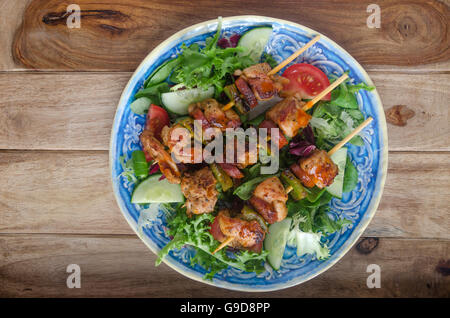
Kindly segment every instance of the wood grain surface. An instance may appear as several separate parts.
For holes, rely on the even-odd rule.
[[[82,12],[80,29],[68,29],[66,7],[74,1],[44,0],[0,0],[0,163],[1,181],[0,186],[0,297],[246,297],[450,297],[450,211],[448,200],[450,193],[450,145],[449,134],[450,67],[449,0],[391,0],[376,1],[381,9],[381,29],[369,29],[366,24],[368,0],[276,1],[260,0],[238,1],[134,0],[76,0]],[[389,151],[388,175],[380,205],[362,240],[332,268],[305,284],[284,290],[262,294],[233,292],[192,281],[166,266],[154,267],[155,255],[138,239],[121,214],[113,196],[109,173],[108,152],[112,121],[122,91],[135,68],[150,51],[169,36],[187,26],[217,17],[247,14],[269,16],[299,23],[325,34],[342,46],[362,64],[374,82],[381,97],[388,121]],[[66,267],[73,263],[81,265],[82,289],[68,289]],[[381,289],[369,289],[366,285],[368,264],[378,264],[381,268]]]
[[[50,235],[0,235],[0,269],[4,282],[0,286],[0,295],[12,297],[30,297],[35,296],[58,297],[102,296],[109,297],[306,297],[397,297],[401,296],[420,297],[448,297],[450,293],[450,277],[442,273],[440,269],[443,259],[447,258],[450,252],[450,242],[434,240],[379,239],[378,245],[372,250],[360,251],[356,245],[338,264],[312,280],[300,285],[280,291],[265,293],[247,293],[230,291],[209,286],[186,278],[164,264],[154,267],[155,257],[137,237],[58,236]],[[69,264],[79,264],[81,271],[81,289],[66,288],[66,269]],[[367,289],[366,280],[369,275],[366,271],[369,264],[378,264],[381,270],[381,288]]]
[[[368,29],[366,22],[369,15],[366,10],[371,1],[295,1],[291,0],[273,1],[250,0],[245,2],[234,0],[219,3],[209,0],[186,1],[104,0],[77,0],[81,10],[81,29],[69,29],[66,25],[68,15],[66,9],[71,2],[55,0],[21,0],[19,5],[6,5],[1,14],[9,21],[15,16],[23,14],[22,25],[17,29],[11,42],[11,51],[3,54],[3,69],[88,70],[134,70],[147,53],[166,38],[185,27],[220,16],[251,15],[262,15],[294,21],[312,28],[336,41],[364,65],[391,65],[414,66],[435,63],[448,62],[450,37],[447,23],[450,19],[450,11],[446,2],[413,0],[406,1],[386,0],[377,2],[382,11],[381,28]]]
[[[132,234],[133,232],[120,213],[113,196],[109,173],[107,152],[75,152],[33,151],[29,152],[13,151],[1,151],[0,156],[0,167],[7,183],[0,183],[0,206],[2,210],[0,226],[0,233],[69,233],[106,234]],[[403,238],[435,238],[450,239],[450,211],[445,198],[450,195],[450,180],[448,176],[450,161],[448,154],[410,153],[390,153],[390,164],[383,197],[376,215],[364,235]]]
[[[0,73],[0,111],[0,149],[101,150],[108,150],[113,117],[122,91],[130,77],[131,73],[26,73]],[[416,74],[406,74],[395,72],[370,72],[370,76],[374,82],[381,97],[385,111],[396,105],[405,105],[416,114],[407,121],[405,128],[388,124],[389,150],[394,151],[450,151],[449,137],[450,133],[449,122],[448,101],[450,97],[450,73]]]

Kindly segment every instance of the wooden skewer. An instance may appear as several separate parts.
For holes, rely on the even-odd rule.
[[[363,129],[369,124],[371,123],[373,119],[372,117],[368,117],[367,119],[356,128],[340,142],[333,147],[328,153],[330,156],[341,148],[351,139],[355,136]],[[289,185],[286,189],[287,194],[293,190],[294,189],[290,186]]]
[[[224,111],[231,109],[234,105],[235,103],[233,99],[232,101],[231,101],[222,108],[223,112]]]
[[[331,156],[333,154],[343,146],[351,139],[356,135],[369,124],[372,122],[373,118],[371,117],[369,117],[354,130],[341,141],[332,148],[328,153]]]
[[[363,129],[372,122],[373,118],[372,117],[368,117],[367,119],[356,128],[340,142],[333,147],[328,153],[330,156],[338,150],[343,146],[351,139],[355,136]],[[222,242],[219,246],[212,254],[213,254],[225,247],[231,242],[234,240],[234,237],[229,236],[226,240]],[[286,189],[287,194],[293,190],[294,189],[290,186],[289,185]]]
[[[372,122],[373,118],[369,117],[362,123],[356,128],[340,142],[333,147],[328,153],[330,156],[342,147],[351,139],[355,136],[363,129]],[[235,238],[231,237],[229,237],[212,253],[214,254],[215,253],[229,244]],[[287,194],[293,190],[294,189],[290,186],[289,185],[286,189]]]
[[[270,71],[268,73],[269,76],[274,74],[281,70],[284,67],[291,62],[301,54],[313,45],[320,39],[320,35],[317,35],[304,46],[295,52],[290,56]]]
[[[268,76],[272,75],[276,73],[296,58],[310,47],[316,43],[320,38],[320,35],[317,35],[304,46],[295,52],[290,56],[279,64],[273,69],[267,73]],[[224,111],[231,109],[234,105],[234,100],[232,100],[221,109]]]
[[[216,249],[217,250],[215,250],[211,253],[214,254],[220,250],[225,247],[229,244],[234,240],[234,237],[230,236],[226,239],[226,240],[221,243]]]
[[[340,142],[333,147],[328,153],[330,156],[340,149],[341,148],[351,139],[355,136],[363,129],[369,124],[371,123],[373,119],[372,117],[368,117],[367,119],[356,128]],[[293,190],[294,189],[290,186],[289,185],[286,189],[287,194]]]
[[[317,95],[311,100],[306,103],[302,108],[305,112],[311,108],[326,95],[348,78],[348,74],[345,73],[339,78],[335,81],[329,86]]]
[[[305,104],[302,108],[305,111],[312,107],[327,94],[348,78],[348,74],[344,74],[329,86],[316,96],[310,101]],[[328,152],[330,156],[338,150],[363,129],[374,119],[369,117],[353,131],[348,135],[340,142]],[[219,246],[212,254],[213,254],[225,247],[235,239],[230,236],[223,242]],[[234,101],[231,101],[222,109],[225,110],[230,109],[234,105]],[[286,189],[287,194],[294,189],[289,185]],[[286,64],[290,62],[289,60]],[[284,63],[283,61],[280,65]],[[292,60],[296,58],[294,57]],[[281,66],[281,68],[285,66]]]

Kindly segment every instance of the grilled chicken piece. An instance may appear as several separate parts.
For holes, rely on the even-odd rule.
[[[254,147],[254,149],[250,149],[249,143],[246,141],[242,152],[238,146],[237,148],[237,141],[236,139],[235,148],[235,158],[236,166],[240,169],[244,169],[248,166],[257,163],[258,159],[258,147]]]
[[[270,76],[270,79],[273,81],[275,88],[280,96],[281,96],[281,95],[283,87],[288,84],[289,84],[290,80],[286,78],[277,74],[274,74]],[[285,97],[286,96],[282,96],[283,97]]]
[[[255,96],[259,100],[267,100],[273,97],[277,93],[277,89],[274,84],[271,78],[266,74],[272,69],[268,63],[261,63],[249,67],[243,70],[243,75],[250,86]]]
[[[187,215],[209,213],[213,211],[218,197],[218,192],[216,189],[216,180],[209,167],[205,167],[194,172],[186,172],[183,176],[181,182],[181,189],[186,199]]]
[[[299,178],[303,185],[309,188],[311,188],[315,186],[314,180],[303,170],[300,168],[299,164],[295,163],[291,165],[290,168],[295,175]]]
[[[259,253],[262,249],[263,242],[265,237],[265,232],[256,220],[248,221],[239,218],[239,216],[235,217],[230,217],[230,214],[228,210],[221,210],[211,226],[210,232],[216,240],[223,242],[226,238],[230,237],[234,238],[229,245],[230,246],[239,249],[244,249]]]
[[[225,111],[225,116],[226,116],[228,120],[227,124],[227,128],[235,128],[240,127],[241,123],[241,121],[239,116],[233,109],[229,109]]]
[[[310,187],[315,185],[320,188],[323,188],[332,184],[335,178],[339,171],[337,165],[333,162],[329,156],[326,151],[315,149],[311,155],[305,158],[300,159],[298,166],[298,168],[294,168],[293,171],[299,178],[303,182],[305,186]]]
[[[275,177],[271,177],[260,183],[255,189],[252,196],[249,201],[258,213],[260,213],[266,221],[270,224],[283,220],[287,215],[286,201],[288,200],[288,196],[279,178]]]
[[[258,104],[257,98],[255,96],[252,90],[249,86],[244,76],[240,76],[235,82],[235,84],[239,91],[242,95],[242,98],[245,103],[247,103],[248,107],[251,109],[257,106]]]
[[[177,166],[170,155],[165,149],[161,142],[156,139],[150,130],[145,129],[140,136],[140,140],[143,146],[144,152],[149,154],[153,158],[157,161],[161,171],[170,183],[174,183],[179,184],[181,180],[180,179],[181,174]]]
[[[210,128],[208,127],[217,128],[224,132],[227,128],[234,128],[239,127],[241,123],[238,115],[232,110],[222,111],[222,105],[218,103],[215,99],[205,99],[207,100],[190,105],[188,109],[190,116],[197,120],[201,120],[203,129]]]
[[[277,135],[271,135],[271,129],[273,128],[277,128],[278,130],[278,126],[271,120],[266,119],[260,123],[259,128],[266,128],[267,130],[267,136],[270,137],[271,142],[277,144],[279,149],[283,148],[284,146],[288,144],[288,142],[284,136],[280,131]]]
[[[194,152],[194,148],[192,145],[191,135],[188,129],[179,124],[176,124],[171,127],[166,126],[162,129],[161,134],[162,139],[164,143],[170,150],[172,157],[178,163],[200,163],[202,160],[202,153],[196,154],[200,157],[195,158],[196,153]]]
[[[307,126],[311,117],[309,114],[302,110],[303,103],[293,97],[288,97],[277,104],[271,109],[267,112],[266,117],[276,123],[280,129],[281,129],[285,136],[292,138],[298,133],[299,129],[303,128]]]

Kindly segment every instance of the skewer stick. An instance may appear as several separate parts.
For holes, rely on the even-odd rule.
[[[327,154],[331,156],[333,154],[343,146],[351,139],[356,135],[369,124],[372,122],[373,118],[371,117],[369,117],[362,123],[353,131],[348,135],[341,141],[332,148]]]
[[[273,69],[266,74],[270,76],[274,74],[281,70],[284,67],[291,62],[310,47],[316,43],[320,38],[320,35],[317,35],[304,46],[295,52],[290,56],[279,64]],[[231,109],[234,105],[234,100],[232,100],[221,109],[224,111]]]
[[[338,150],[343,146],[363,129],[372,122],[373,118],[372,117],[368,117],[367,119],[356,128],[340,142],[333,147],[328,153],[330,156]],[[231,242],[232,242],[234,238],[230,236],[226,240],[222,242],[219,246],[212,254],[213,254],[225,247]],[[289,185],[286,189],[287,194],[293,190],[294,189],[290,186]]]
[[[317,95],[311,100],[306,103],[302,108],[305,112],[311,108],[326,95],[348,78],[348,74],[345,73],[339,78]]]
[[[328,153],[330,156],[337,151],[356,135],[369,124],[371,123],[373,119],[372,117],[368,117],[367,119],[356,128],[340,142],[333,147]],[[287,194],[293,190],[294,189],[290,186],[289,185],[286,189]]]
[[[220,250],[225,247],[229,244],[234,240],[234,237],[230,236],[226,239],[226,240],[221,243],[216,249],[217,250],[215,250],[211,253],[214,254]]]
[[[291,62],[301,54],[313,45],[320,39],[320,35],[317,35],[305,45],[301,48],[299,49],[286,59],[282,62],[279,64],[273,69],[266,74],[270,76],[274,74],[281,70],[281,69]]]
[[[222,108],[223,111],[225,111],[230,109],[234,106],[235,102],[233,99],[232,101],[231,101]]]

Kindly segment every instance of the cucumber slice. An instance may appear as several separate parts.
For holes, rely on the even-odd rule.
[[[268,252],[267,260],[272,267],[277,271],[280,267],[282,258],[284,253],[291,224],[292,219],[288,217],[281,221],[273,224],[269,228],[269,232],[266,237],[264,241],[264,247]]]
[[[272,27],[260,27],[248,31],[239,39],[238,46],[247,48],[250,52],[250,56],[256,63],[260,61],[263,52],[265,48],[272,33]],[[247,55],[248,51],[242,53],[243,55]]]
[[[146,97],[140,97],[131,103],[130,106],[131,110],[135,113],[141,115],[145,114],[148,110],[150,105],[152,102],[150,98]]]
[[[182,193],[180,184],[172,184],[167,181],[167,179],[159,180],[162,174],[154,174],[143,181],[139,184],[134,191],[131,199],[131,203],[137,203],[141,204],[146,203],[158,203],[179,202],[183,202],[184,198]]]
[[[332,155],[331,154],[331,158],[336,165],[338,166],[339,172],[337,176],[335,178],[332,184],[326,188],[327,192],[328,192],[332,195],[338,198],[342,198],[344,178],[345,173],[345,169],[347,157],[347,148],[343,147],[344,148],[341,148]]]
[[[172,112],[179,115],[184,115],[188,114],[188,106],[192,103],[201,101],[205,99],[210,98],[214,95],[214,87],[211,87],[206,90],[200,88],[196,88],[164,93],[161,96],[162,103]]]

